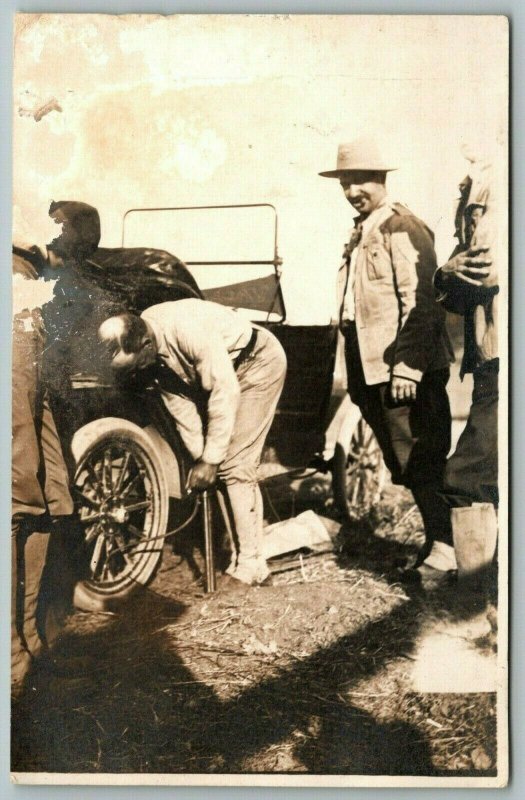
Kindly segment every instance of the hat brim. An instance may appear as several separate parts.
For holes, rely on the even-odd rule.
[[[349,173],[356,172],[385,172],[396,171],[398,167],[388,167],[384,165],[378,165],[374,167],[366,166],[367,167],[356,166],[351,168],[326,171],[318,173],[321,177],[335,178],[339,178]]]

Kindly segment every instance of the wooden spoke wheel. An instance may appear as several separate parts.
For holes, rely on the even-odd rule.
[[[361,416],[349,429],[342,426],[342,435],[336,445],[333,464],[333,490],[336,503],[342,513],[351,521],[358,521],[367,518],[378,504],[386,477],[386,469],[380,448],[371,429]]]
[[[83,597],[95,599],[125,599],[152,579],[160,563],[167,522],[169,501],[166,481],[161,462],[148,436],[137,426],[124,420],[109,418],[92,423],[94,436],[84,438],[86,445],[76,452],[77,466],[74,487],[74,494],[84,535],[84,558],[87,576],[79,588]]]

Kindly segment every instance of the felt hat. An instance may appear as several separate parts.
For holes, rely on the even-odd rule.
[[[396,170],[397,167],[390,166],[382,157],[378,147],[374,140],[363,137],[348,143],[343,143],[339,145],[338,149],[336,169],[318,173],[323,177],[338,178],[351,171],[362,171],[385,172]]]

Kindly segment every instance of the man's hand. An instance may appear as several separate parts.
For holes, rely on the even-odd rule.
[[[202,461],[197,461],[191,470],[188,481],[188,485],[190,489],[201,490],[206,490],[215,484],[218,466]]]
[[[474,248],[458,254],[449,260],[441,269],[444,274],[455,274],[461,280],[474,286],[483,286],[483,279],[488,277],[490,273],[491,259],[485,256],[489,248],[485,247]]]
[[[13,254],[12,261],[12,270],[14,275],[22,275],[22,277],[29,280],[33,280],[38,278],[38,273],[36,269],[29,261],[17,254]]]
[[[402,403],[403,402],[412,401],[416,399],[417,387],[418,386],[417,382],[403,377],[393,376],[392,379],[390,389],[392,399],[396,402]]]

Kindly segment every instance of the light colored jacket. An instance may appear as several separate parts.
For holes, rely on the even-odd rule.
[[[207,412],[207,428],[202,454],[198,451],[191,454],[211,464],[220,464],[225,458],[233,431],[240,395],[240,386],[232,363],[241,349],[248,345],[252,332],[251,323],[233,310],[215,303],[198,299],[185,299],[172,302],[165,302],[148,308],[141,315],[150,325],[154,332],[162,361],[192,389],[202,389],[208,393]],[[194,402],[184,397],[177,397],[176,406],[178,422],[189,429],[202,429]],[[167,407],[175,409],[175,404],[170,402]]]
[[[360,352],[366,382],[370,385],[389,382],[394,375],[420,381],[424,373],[446,367],[454,360],[452,348],[445,327],[445,311],[436,303],[433,284],[436,262],[432,233],[423,222],[402,205],[385,200],[369,217],[357,253],[355,268],[355,319]],[[341,312],[349,274],[348,257],[339,270],[337,287],[338,307]]]

